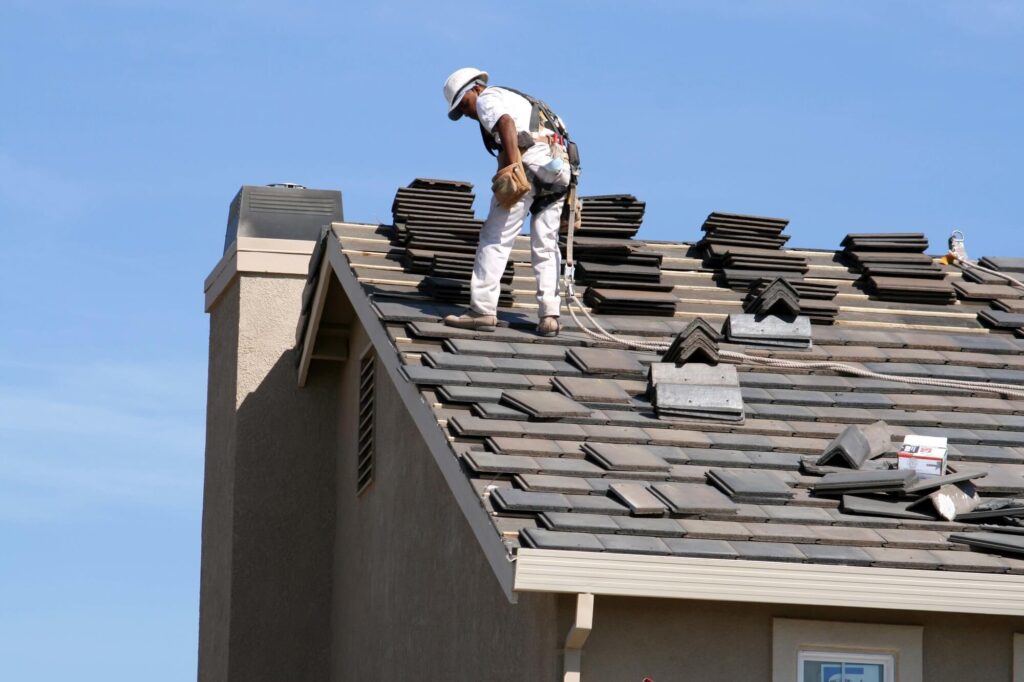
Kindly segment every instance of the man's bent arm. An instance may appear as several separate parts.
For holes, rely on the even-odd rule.
[[[500,117],[495,126],[495,129],[500,138],[504,154],[509,163],[519,158],[517,133],[513,119],[507,113]]]

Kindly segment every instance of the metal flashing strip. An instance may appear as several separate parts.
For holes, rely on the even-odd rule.
[[[522,548],[518,553],[513,588],[518,592],[590,593],[604,595],[887,609],[1024,616],[1024,576],[968,572],[831,565],[742,560],[654,556]]]

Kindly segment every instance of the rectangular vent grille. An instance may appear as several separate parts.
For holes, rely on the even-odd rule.
[[[357,494],[362,493],[373,481],[375,453],[375,359],[372,351],[368,351],[363,357],[360,364],[359,391],[359,410],[357,436],[357,465],[356,476]]]
[[[280,192],[262,192],[254,190],[249,193],[248,200],[248,207],[250,211],[293,213],[328,215],[335,213],[338,209],[338,201],[333,198],[324,198],[305,196],[289,196]]]

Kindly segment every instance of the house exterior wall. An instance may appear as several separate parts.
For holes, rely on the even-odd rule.
[[[334,466],[336,369],[328,364],[302,390],[296,386],[294,339],[305,276],[241,274],[228,285],[211,308],[207,436],[202,545],[199,663],[198,679],[202,682],[277,680],[324,680],[328,674],[334,504]]]
[[[582,682],[639,682],[648,676],[653,682],[736,682],[742,680],[773,681],[772,651],[774,618],[785,618],[852,623],[917,625],[923,627],[923,680],[930,682],[962,682],[969,679],[990,682],[1012,682],[1013,634],[1024,625],[1019,618],[974,615],[825,608],[681,600],[639,599],[597,596],[595,601],[593,630],[582,652]]]
[[[504,595],[471,530],[380,362],[376,371],[376,460],[374,481],[362,495],[355,496],[355,402],[360,357],[369,344],[363,329],[357,325],[350,340],[350,359],[345,364],[338,390],[337,505],[333,615],[333,680],[514,681],[560,679],[559,636],[569,627],[556,595],[526,594],[513,606]]]

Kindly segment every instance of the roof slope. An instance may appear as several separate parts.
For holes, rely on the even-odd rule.
[[[339,250],[390,339],[390,350],[401,360],[405,380],[416,385],[477,497],[510,552],[526,548],[988,573],[1024,573],[1024,561],[969,550],[948,540],[951,533],[970,529],[967,524],[928,519],[891,518],[843,513],[838,499],[814,496],[809,489],[817,479],[800,473],[802,459],[814,461],[847,425],[887,421],[897,441],[909,433],[948,436],[950,464],[960,472],[984,470],[988,476],[975,481],[982,496],[1024,496],[1024,400],[1008,400],[985,393],[837,375],[828,371],[737,366],[746,414],[744,423],[674,422],[655,417],[647,397],[647,366],[660,358],[654,354],[614,348],[578,331],[571,317],[562,315],[563,332],[554,339],[534,335],[535,309],[528,239],[519,237],[513,250],[512,306],[500,309],[502,324],[493,334],[446,328],[439,319],[462,307],[434,301],[419,291],[424,275],[407,272],[393,226],[341,223],[333,225],[325,248]],[[896,374],[1024,384],[1024,341],[983,326],[977,318],[988,302],[961,300],[942,305],[876,300],[854,285],[860,275],[829,251],[785,250],[780,253],[807,259],[806,281],[837,286],[835,324],[813,326],[813,348],[808,351],[765,350],[722,343],[720,348],[783,358],[834,360]],[[740,313],[746,292],[721,286],[689,243],[644,242],[640,251],[661,256],[662,283],[670,283],[676,302],[675,316],[597,316],[609,331],[666,343],[697,316],[718,325],[731,313]],[[726,495],[708,479],[749,486],[750,494]],[[946,282],[961,283],[960,271],[941,264]]]

